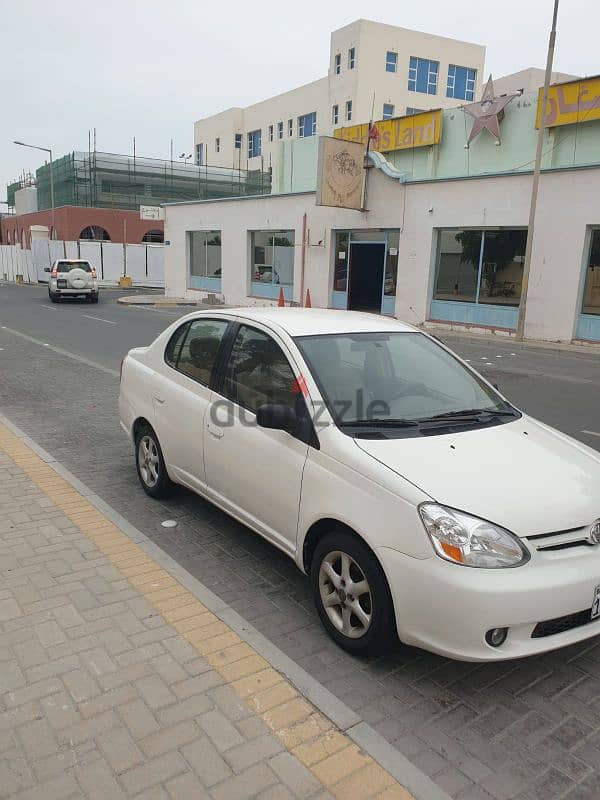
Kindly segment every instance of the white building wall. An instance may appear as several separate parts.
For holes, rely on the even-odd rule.
[[[524,93],[536,91],[544,85],[545,73],[544,69],[532,67],[494,79],[494,88],[497,95],[505,94],[516,93],[522,90]],[[551,74],[550,84],[566,82],[573,80],[578,77],[570,74],[553,71]]]

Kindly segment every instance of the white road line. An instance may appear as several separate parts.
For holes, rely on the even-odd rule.
[[[93,316],[84,314],[80,316],[90,319],[103,322],[108,324],[117,325],[117,322],[111,321]]]
[[[583,430],[582,433],[590,435],[600,437],[600,432],[598,432],[587,430]]]
[[[42,308],[48,310],[56,311],[58,310],[54,307],[46,304],[42,304],[41,307]]]

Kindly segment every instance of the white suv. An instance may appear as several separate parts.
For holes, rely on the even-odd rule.
[[[202,495],[280,548],[310,575],[317,612],[330,635],[349,652],[365,652],[389,644],[397,633],[402,641],[454,658],[479,661],[515,658],[571,644],[600,634],[600,453],[521,413],[470,367],[429,335],[389,318],[346,311],[293,308],[199,311],[175,322],[148,347],[132,349],[123,361],[120,397],[121,425],[135,443],[137,469],[143,489],[156,498],[178,483]]]
[[[98,303],[99,293],[96,269],[92,267],[89,261],[80,259],[57,259],[53,264],[50,273],[50,279],[48,287],[49,298],[52,302],[56,302],[65,297],[73,297],[77,296],[86,298],[89,302]]]

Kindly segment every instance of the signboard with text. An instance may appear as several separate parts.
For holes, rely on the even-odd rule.
[[[544,127],[553,127],[600,119],[600,76],[549,86],[547,102],[544,117]],[[536,122],[536,128],[540,128],[541,108],[543,100],[543,87],[539,89]]]
[[[437,144],[441,138],[442,116],[441,110],[435,110],[418,113],[413,115],[374,122],[372,128],[370,149],[383,153],[387,152]],[[369,129],[368,123],[336,129],[333,137],[348,141],[359,142],[366,146]]]
[[[140,219],[145,220],[164,220],[164,209],[159,206],[150,206],[140,205]]]

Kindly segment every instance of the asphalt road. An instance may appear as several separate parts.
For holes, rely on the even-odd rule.
[[[600,795],[600,638],[544,656],[497,665],[479,665],[454,662],[407,647],[381,659],[356,659],[340,651],[322,631],[312,605],[308,582],[285,556],[205,501],[181,489],[172,500],[158,503],[147,498],[137,483],[132,450],[119,428],[116,405],[120,359],[130,347],[147,342],[189,308],[146,309],[117,306],[117,292],[105,291],[98,306],[79,303],[49,304],[45,288],[0,285],[0,410],[82,480],[352,708],[457,800],[597,799]],[[522,409],[600,449],[600,354],[545,349],[471,337],[443,337]],[[179,522],[174,530],[160,527],[165,518]]]

